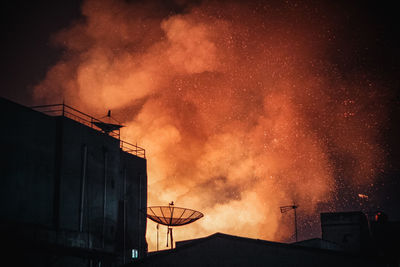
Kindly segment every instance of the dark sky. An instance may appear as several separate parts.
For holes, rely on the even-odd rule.
[[[17,100],[26,100],[25,96],[20,95],[30,91],[26,88],[42,80],[48,67],[55,63],[61,51],[50,45],[49,37],[61,29],[67,27],[76,19],[80,17],[81,0],[60,1],[42,1],[11,1],[1,9],[1,22],[3,35],[1,52],[2,72],[1,83],[8,89],[2,90],[2,94]],[[399,72],[399,60],[400,56],[398,34],[399,17],[394,4],[389,1],[383,4],[375,1],[334,1],[335,4],[329,3],[338,12],[343,12],[348,18],[342,25],[342,33],[341,37],[342,47],[355,53],[353,59],[349,60],[348,56],[342,57],[338,54],[331,56],[339,64],[346,61],[345,66],[350,69],[355,68],[369,69],[373,73],[377,73],[384,79],[388,79],[392,83]],[[398,80],[396,84],[392,84],[393,88],[398,88]]]
[[[56,63],[62,51],[51,45],[50,36],[67,27],[80,17],[81,0],[59,1],[12,1],[1,8],[1,24],[3,36],[1,44],[1,73],[2,95],[20,102],[29,102],[31,87],[43,79],[48,68]],[[398,82],[400,53],[399,31],[399,17],[394,4],[388,2],[383,4],[373,1],[335,1],[335,4],[329,3],[336,12],[343,12],[348,18],[341,26],[338,40],[339,44],[343,49],[353,53],[353,57],[349,58],[348,53],[331,54],[332,61],[342,66],[343,73],[356,69],[367,71],[369,75],[375,76],[392,88],[396,96],[393,100],[397,107],[399,96],[399,80]],[[306,4],[307,1],[299,3]]]
[[[60,55],[61,51],[50,44],[50,36],[61,29],[66,27],[72,23],[72,21],[80,16],[80,9],[81,1],[72,1],[9,1],[7,5],[1,7],[1,24],[3,36],[1,46],[1,82],[2,86],[1,95],[15,101],[20,103],[29,104],[31,97],[31,88],[44,78],[48,68],[56,63]]]
[[[378,183],[382,185],[378,188],[373,198],[380,200],[373,206],[388,212],[390,219],[400,220],[400,209],[396,206],[400,204],[400,168],[399,140],[400,92],[399,88],[400,66],[399,17],[395,5],[388,2],[383,4],[377,1],[363,1],[336,1],[329,3],[336,12],[343,12],[347,18],[339,28],[339,37],[337,42],[346,53],[334,52],[330,55],[331,61],[341,66],[342,73],[359,71],[379,82],[391,90],[392,96],[387,104],[390,111],[388,115],[390,122],[383,134],[388,155],[388,170],[378,178]],[[49,67],[55,64],[62,54],[62,50],[51,45],[50,39],[51,35],[68,26],[75,20],[80,18],[80,10],[81,0],[69,0],[67,1],[11,1],[1,8],[1,24],[3,36],[1,44],[1,96],[23,104],[28,105],[32,103],[32,87],[43,79]],[[309,2],[298,2],[303,5]]]

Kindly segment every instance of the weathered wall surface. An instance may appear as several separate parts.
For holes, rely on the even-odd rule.
[[[16,221],[22,223],[26,223],[39,224],[48,227],[52,226],[53,220],[54,175],[55,141],[55,119],[42,114],[0,98],[0,123],[1,127],[0,136],[1,172],[0,187],[1,219],[7,221]]]

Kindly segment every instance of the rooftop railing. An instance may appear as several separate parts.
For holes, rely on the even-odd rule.
[[[51,104],[53,105],[48,105],[32,106],[31,108],[35,110],[50,116],[60,116],[67,117],[71,119],[87,126],[98,131],[106,134],[119,140],[121,149],[126,152],[140,157],[145,158],[145,149],[142,148],[134,144],[129,143],[120,139],[120,128],[123,127],[122,125],[107,123],[91,116],[65,104]]]

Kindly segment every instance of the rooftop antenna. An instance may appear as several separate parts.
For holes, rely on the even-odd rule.
[[[185,208],[177,207],[174,206],[173,200],[168,206],[153,206],[147,208],[147,217],[158,224],[161,224],[167,226],[167,248],[168,246],[168,236],[170,240],[171,248],[173,250],[173,238],[172,227],[185,225],[193,222],[203,217],[204,216],[201,212]],[[158,249],[158,233],[157,234],[157,251]],[[158,226],[156,230],[158,231]]]
[[[295,232],[295,236],[296,242],[298,242],[298,238],[297,225],[297,218],[296,209],[300,206],[295,205],[295,202],[293,205],[287,206],[281,206],[280,209],[281,213],[285,213],[293,209],[294,211],[294,220]]]

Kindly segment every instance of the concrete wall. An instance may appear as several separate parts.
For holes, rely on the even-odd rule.
[[[16,105],[0,97],[0,123],[1,127],[0,136],[0,152],[1,156],[0,163],[0,184],[1,220],[24,223],[39,224],[46,227],[51,227],[53,223],[54,172],[55,144],[55,119],[47,116],[22,106]]]
[[[138,249],[140,257],[145,256],[147,249],[147,245],[145,237],[147,217],[146,219],[147,205],[147,181],[146,162],[142,159],[139,158],[132,162],[132,155],[125,153],[121,153],[122,169],[122,174],[127,176],[125,191],[125,201],[126,227],[131,228],[125,236],[125,245],[128,249],[127,253],[130,255],[132,249]]]
[[[322,239],[333,242],[340,245],[343,249],[348,251],[357,252],[364,250],[365,251],[369,249],[370,240],[370,236],[368,222],[366,216],[361,212],[340,212],[338,213],[321,213],[321,217]]]
[[[112,252],[116,230],[118,203],[122,188],[122,183],[119,141],[69,119],[58,116],[57,121],[60,125],[58,136],[61,145],[58,151],[61,163],[58,169],[59,173],[57,174],[60,184],[59,207],[59,229],[64,230],[90,232],[92,238],[86,246],[91,248],[104,249]]]
[[[51,117],[22,106],[0,98],[0,124],[3,128],[0,139],[2,150],[0,191],[1,203],[8,203],[1,206],[0,221],[4,229],[12,229],[18,233],[18,239],[26,243],[40,241],[42,245],[45,243],[115,254],[126,258],[125,262],[130,259],[132,249],[138,249],[143,256],[147,248],[145,239],[146,217],[140,210],[146,210],[147,202],[147,181],[146,160],[122,151],[118,140],[65,117]],[[34,238],[24,231],[27,227],[37,234]]]

